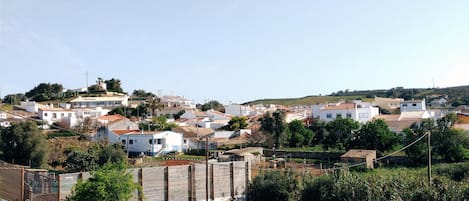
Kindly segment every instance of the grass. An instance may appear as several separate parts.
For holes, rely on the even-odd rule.
[[[7,104],[3,104],[0,106],[0,110],[9,111],[13,110],[13,105]]]
[[[334,148],[325,149],[320,145],[314,145],[316,146],[308,147],[300,147],[282,148],[277,150],[282,151],[300,151],[319,152],[330,152],[341,153],[345,151],[343,150],[342,150]]]

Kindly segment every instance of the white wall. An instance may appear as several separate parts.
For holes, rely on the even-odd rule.
[[[252,110],[249,108],[245,106],[237,104],[233,104],[229,105],[225,105],[225,114],[227,114],[235,116],[248,116]]]
[[[352,109],[346,110],[320,110],[319,113],[319,118],[324,121],[328,122],[334,120],[339,116],[343,118],[351,118],[358,122],[365,123],[372,120],[375,116],[379,115],[379,108],[370,106],[371,107],[357,108],[356,110]],[[329,118],[328,114],[330,114]],[[349,114],[349,116],[346,115]]]
[[[423,101],[407,101],[401,102],[400,107],[400,111],[403,112],[423,111],[425,111],[426,110],[425,99],[421,100]]]
[[[170,131],[164,131],[166,132],[151,134],[124,134],[119,137],[119,142],[125,141],[124,147],[128,147],[128,151],[136,154],[148,152],[151,152],[150,156],[151,155],[162,153],[165,153],[173,151],[182,152],[183,148],[183,139],[182,134]],[[130,144],[131,140],[134,144]]]

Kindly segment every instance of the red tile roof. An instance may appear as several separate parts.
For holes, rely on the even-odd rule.
[[[356,108],[356,104],[354,103],[340,103],[342,104],[334,105],[329,105],[321,109],[322,110],[354,110]]]
[[[121,135],[129,133],[137,132],[140,130],[113,130],[111,131],[117,135]]]
[[[125,119],[125,117],[119,114],[114,114],[116,115],[105,115],[98,118],[99,120],[103,120],[106,121],[106,120],[111,122],[123,119]]]

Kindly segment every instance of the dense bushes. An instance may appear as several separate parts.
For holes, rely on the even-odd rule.
[[[467,183],[452,180],[444,175],[440,176],[435,175],[431,186],[427,181],[424,169],[409,169],[401,168],[399,169],[384,169],[362,173],[344,171],[311,178],[303,178],[297,177],[280,172],[269,172],[261,175],[255,178],[249,192],[250,200],[289,200],[342,201],[353,201],[357,200],[366,201],[396,201],[400,200],[419,201],[440,201],[464,200],[469,199],[468,193],[469,187]],[[454,168],[458,170],[459,166]]]

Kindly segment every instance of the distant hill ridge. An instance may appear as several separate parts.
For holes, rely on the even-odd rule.
[[[397,87],[389,89],[363,90],[357,90],[353,91],[347,90],[341,90],[325,96],[307,96],[299,98],[261,99],[243,103],[243,105],[266,104],[277,104],[290,106],[295,105],[309,105],[320,104],[328,102],[336,102],[342,100],[354,100],[358,99],[366,101],[372,101],[375,96],[389,98],[402,98],[406,100],[426,98],[427,103],[435,99],[443,97],[448,100],[447,107],[456,107],[460,105],[469,105],[469,85],[464,86],[460,86],[441,88],[409,88]]]

